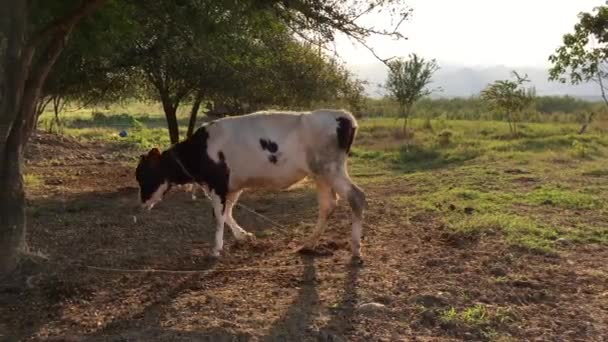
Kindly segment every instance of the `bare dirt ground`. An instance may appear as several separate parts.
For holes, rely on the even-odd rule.
[[[475,238],[449,231],[431,215],[407,216],[403,209],[385,198],[386,191],[415,188],[416,184],[373,183],[364,187],[370,199],[364,242],[365,264],[361,267],[349,265],[349,217],[344,202],[333,216],[317,256],[301,255],[293,252],[313,226],[316,215],[316,196],[307,183],[290,191],[245,193],[242,202],[290,229],[283,232],[244,210],[236,210],[237,220],[248,230],[259,235],[255,243],[237,245],[227,229],[225,255],[216,262],[208,257],[214,229],[209,204],[203,200],[193,201],[187,193],[173,192],[150,213],[132,221],[138,188],[133,175],[136,151],[126,152],[115,146],[82,144],[68,139],[39,134],[29,146],[27,172],[38,176],[42,182],[28,192],[29,248],[48,257],[46,262],[25,261],[15,279],[0,285],[0,340],[107,341],[435,341],[470,340],[605,341],[608,334],[608,249],[599,247],[565,246],[558,255],[535,254],[505,246],[498,234]],[[97,270],[85,266],[138,269],[198,270],[192,273],[128,273]],[[470,319],[446,319],[451,308],[457,313],[482,304],[484,312]],[[371,308],[364,303],[381,303]]]

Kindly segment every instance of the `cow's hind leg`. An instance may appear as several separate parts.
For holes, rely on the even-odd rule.
[[[226,219],[226,208],[225,204],[226,202],[226,198],[222,196],[218,195],[214,192],[211,193],[211,198],[213,209],[213,213],[216,221],[215,244],[212,253],[213,256],[218,257],[223,248],[223,241],[224,227]]]
[[[234,236],[237,241],[241,241],[254,238],[253,234],[246,231],[239,225],[233,217],[233,209],[237,202],[242,191],[238,191],[227,194],[226,211],[226,222],[231,229]]]
[[[327,221],[337,204],[337,196],[330,183],[324,178],[318,176],[315,180],[317,189],[317,194],[319,206],[318,219],[314,230],[311,235],[304,244],[303,249],[313,249],[315,248],[327,225]]]
[[[345,170],[340,172],[334,177],[331,178],[333,189],[343,198],[347,199],[352,212],[351,250],[353,258],[359,259],[361,256],[361,241],[363,217],[363,212],[367,207],[367,203],[365,193],[355,184],[351,180]]]

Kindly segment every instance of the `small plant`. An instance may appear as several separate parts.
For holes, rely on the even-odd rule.
[[[34,174],[24,174],[23,179],[24,183],[27,188],[34,188],[39,186],[43,183],[42,179],[38,176]]]
[[[92,120],[98,122],[102,122],[106,120],[107,118],[107,117],[103,112],[93,111],[92,110],[91,117],[92,115]]]
[[[42,121],[42,126],[44,130],[48,133],[53,134],[58,134],[60,135],[64,133],[64,124],[60,121],[55,118],[53,118],[46,120]]]
[[[585,143],[577,140],[573,140],[572,147],[574,151],[575,155],[581,158],[587,158],[588,156],[588,149]]]
[[[432,132],[434,131],[432,125],[431,119],[429,118],[425,118],[423,122],[422,128],[423,130],[427,130]]]
[[[407,136],[408,123],[414,104],[420,99],[431,94],[434,91],[426,87],[432,82],[432,76],[439,68],[435,60],[427,60],[415,54],[411,54],[408,58],[400,58],[392,60],[387,63],[389,70],[388,77],[385,83],[384,88],[388,91],[392,98],[398,102],[399,106],[399,115],[403,120],[403,125],[402,129],[404,136]]]
[[[514,81],[508,80],[499,80],[488,86],[481,92],[481,98],[493,108],[502,112],[506,115],[509,126],[511,137],[518,137],[518,124],[522,119],[525,109],[531,105],[536,96],[534,88],[524,88],[522,84],[529,82],[528,75],[520,76],[517,72],[513,71]]]
[[[441,129],[446,129],[447,127],[446,116],[447,115],[443,114],[437,119],[436,127],[440,128]]]
[[[447,309],[441,312],[439,317],[442,322],[445,323],[453,323],[457,322],[459,317],[458,313],[454,307],[449,308],[451,309]]]
[[[439,133],[437,137],[438,139],[438,144],[441,146],[446,146],[451,144],[452,142],[451,138],[452,140],[453,132],[450,130],[444,129]]]
[[[481,304],[476,305],[471,307],[466,308],[460,312],[453,307],[452,307],[441,312],[439,318],[443,323],[452,324],[463,324],[472,327],[485,325],[489,323],[490,319],[489,315],[485,306]]]
[[[461,315],[462,320],[465,324],[474,326],[488,323],[488,315],[486,309],[484,305],[479,304],[472,307],[470,307],[464,310]]]

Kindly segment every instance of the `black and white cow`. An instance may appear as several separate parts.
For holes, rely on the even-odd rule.
[[[318,195],[319,211],[316,227],[303,247],[314,248],[323,232],[329,216],[337,204],[338,196],[347,200],[352,210],[352,228],[351,245],[353,257],[360,258],[363,211],[367,206],[364,192],[352,182],[348,174],[346,160],[357,130],[357,122],[351,113],[338,110],[319,110],[311,112],[258,112],[242,116],[218,119],[202,126],[189,138],[162,152],[155,148],[141,158],[136,170],[136,178],[139,184],[142,206],[149,210],[160,201],[171,186],[196,182],[205,186],[211,196],[217,226],[213,255],[218,256],[223,247],[224,224],[229,225],[237,241],[253,236],[239,226],[232,215],[233,207],[245,188],[268,188],[279,189],[286,188],[308,176],[315,180]]]

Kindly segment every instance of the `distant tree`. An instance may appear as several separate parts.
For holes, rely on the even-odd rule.
[[[392,98],[398,102],[399,106],[399,116],[403,118],[403,132],[407,137],[407,128],[412,109],[416,101],[431,94],[433,90],[426,87],[431,83],[433,74],[440,68],[434,59],[428,61],[421,57],[415,54],[410,54],[409,59],[401,58],[392,60],[387,63],[389,70],[388,77],[384,86]]]
[[[495,109],[505,113],[508,121],[511,135],[515,137],[518,133],[518,123],[521,119],[522,112],[533,103],[535,96],[535,92],[534,88],[524,88],[523,84],[529,82],[528,75],[520,76],[517,72],[513,71],[514,80],[499,80],[488,86],[481,92],[481,98]]]
[[[564,83],[569,82],[573,84],[577,84],[592,81],[597,83],[602,98],[607,107],[608,105],[608,6],[602,6],[594,9],[594,13],[579,13],[579,21],[574,28],[574,33],[569,33],[563,36],[563,43],[549,59],[554,64],[550,71],[550,80],[554,80]],[[597,112],[592,111],[584,122],[579,132],[584,133]]]

